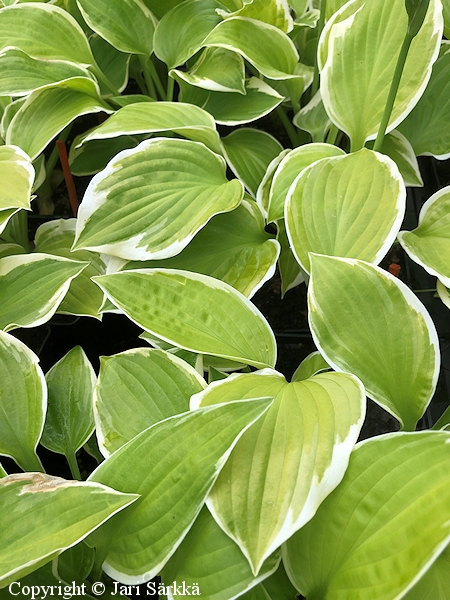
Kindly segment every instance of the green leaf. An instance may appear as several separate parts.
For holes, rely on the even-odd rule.
[[[250,301],[227,284],[208,276],[170,269],[142,269],[105,275],[94,279],[118,308],[145,330],[181,348],[204,354],[210,354],[259,367],[274,366],[276,359],[276,345],[274,335],[264,317]]]
[[[298,596],[297,591],[289,580],[282,562],[275,573],[263,581],[263,586],[269,596],[270,600],[297,600]]]
[[[128,79],[129,67],[131,55],[121,52],[97,34],[94,34],[88,39],[96,62],[102,72],[118,91],[122,91],[126,86]],[[104,95],[110,95],[110,89],[104,88]]]
[[[326,371],[330,369],[330,367],[319,352],[315,351],[306,357],[301,363],[292,376],[292,381],[301,381],[309,378],[321,372]]]
[[[0,478],[6,477],[7,475],[7,474],[2,465],[0,463]]]
[[[92,276],[104,274],[106,270],[105,260],[97,254],[87,251],[80,251],[72,252],[70,249],[73,243],[75,235],[76,219],[59,219],[42,224],[37,230],[34,242],[35,246],[35,252],[48,254],[80,261],[88,263],[83,271],[72,280],[68,291],[58,308],[56,312],[99,318],[101,308],[104,301],[104,295],[91,280]]]
[[[29,56],[21,50],[16,48],[10,48],[3,51],[0,55],[0,94],[18,96],[25,95],[35,90],[76,77],[92,78],[91,74],[84,68],[76,64],[65,61],[56,61],[40,60]]]
[[[245,88],[245,95],[238,93],[209,92],[189,85],[177,76],[178,71],[173,71],[174,78],[178,81],[181,91],[181,97],[184,101],[196,104],[210,113],[218,124],[233,126],[248,123],[264,116],[276,108],[285,99],[277,91],[259,78],[253,77],[246,81]]]
[[[226,160],[234,173],[242,182],[246,187],[252,196],[256,196],[257,190],[271,161],[278,156],[283,149],[280,143],[273,137],[267,133],[257,129],[241,128],[236,130],[224,138],[222,140]]]
[[[242,198],[242,185],[237,180],[227,181],[225,161],[200,143],[179,139],[155,138],[143,142],[135,148],[121,152],[110,162],[104,171],[95,176],[89,185],[79,212],[74,249],[87,249],[110,254],[132,260],[148,260],[164,258],[175,255],[185,248],[197,232],[216,214],[230,211],[238,205]]]
[[[431,566],[425,574],[407,594],[403,598],[406,600],[446,600],[447,593],[450,586],[450,549],[447,545],[447,547]]]
[[[36,447],[41,436],[44,423],[47,400],[47,389],[45,379],[41,369],[38,365],[39,359],[27,346],[9,334],[0,330],[0,376],[2,383],[0,390],[0,404],[3,417],[0,423],[0,454],[14,459],[23,470],[42,471],[42,466],[36,454]],[[5,509],[2,514],[8,514]]]
[[[165,14],[161,19],[156,29],[154,39],[154,47],[155,55],[171,69],[181,65],[200,50],[206,37],[221,20],[220,16],[216,13],[216,9],[219,5],[213,0],[188,0],[179,4]]]
[[[289,152],[283,159],[278,166],[273,176],[269,197],[268,217],[268,221],[274,221],[284,217],[284,207],[289,189],[296,178],[304,169],[321,158],[343,156],[346,154],[339,148],[329,144],[307,144]]]
[[[305,281],[303,272],[293,254],[287,237],[284,220],[280,220],[277,222],[278,230],[277,238],[281,247],[281,251],[278,265],[281,281],[281,296],[283,299],[287,292]]]
[[[0,496],[3,509],[0,518],[3,542],[0,551],[0,586],[5,587],[10,583],[29,573],[84,538],[92,531],[116,513],[136,500],[137,496],[133,494],[123,494],[117,491],[92,482],[76,482],[38,473],[13,474],[0,480]]]
[[[268,166],[268,167],[264,176],[258,188],[256,196],[256,200],[262,211],[266,217],[269,204],[269,194],[275,172],[280,162],[292,151],[288,149],[284,149],[276,158],[274,158]]]
[[[438,280],[437,283],[437,292],[439,297],[446,307],[450,309],[450,290],[447,288]]]
[[[93,396],[96,379],[95,373],[81,346],[76,346],[71,350],[50,369],[46,375],[48,391],[48,403],[47,414],[41,440],[42,445],[52,451],[72,458],[75,454],[87,441],[94,431]]]
[[[78,176],[94,175],[104,169],[109,161],[120,151],[136,147],[140,141],[135,137],[125,135],[110,139],[95,139],[85,143],[84,140],[85,134],[82,134],[73,140],[69,154],[69,162],[72,174]]]
[[[219,525],[239,546],[249,561],[255,577],[266,559],[296,531],[311,519],[320,504],[343,477],[351,451],[358,437],[365,415],[365,393],[361,382],[353,375],[332,373],[317,375],[311,379],[289,383],[278,373],[271,371],[261,371],[255,374],[230,376],[227,380],[216,382],[192,398],[191,407],[208,405],[231,400],[257,397],[265,387],[265,395],[274,397],[274,402],[266,414],[245,433],[236,445],[210,493],[208,506]]]
[[[0,245],[0,258],[5,258],[3,257],[19,254],[26,254],[26,250],[20,245],[15,243],[5,243],[1,242]]]
[[[131,135],[168,132],[173,132],[193,140],[203,143],[216,153],[221,151],[219,136],[217,132],[214,120],[209,113],[194,105],[180,102],[157,102],[153,103],[142,103],[125,106],[115,113],[104,123],[92,131],[77,144],[75,144],[75,149],[92,140],[109,139],[124,135]]]
[[[251,0],[250,2],[246,2],[242,8],[232,13],[228,13],[222,10],[218,11],[225,19],[234,16],[246,17],[265,22],[280,29],[285,33],[290,32],[293,28],[293,20],[290,14],[290,9],[287,0]]]
[[[85,542],[80,542],[59,555],[54,561],[54,571],[58,579],[70,585],[75,581],[75,585],[82,585],[89,575],[92,569],[95,555],[95,551],[87,546]]]
[[[447,39],[449,39],[450,37],[450,1],[448,0],[442,0],[443,9],[444,25],[444,34]]]
[[[252,297],[274,274],[279,253],[279,245],[265,230],[265,223],[259,207],[250,200],[244,199],[240,205],[231,212],[217,215],[201,230],[181,253],[171,258],[158,261],[135,262],[127,263],[122,270],[145,268],[164,268],[179,269],[204,274],[221,280],[230,285],[247,297]]]
[[[5,209],[13,209],[15,213],[17,209],[21,208],[29,210],[30,208],[31,190],[35,175],[35,171],[32,165],[29,157],[21,148],[13,146],[4,145],[0,147],[0,179],[2,183],[0,190],[0,215],[5,213]]]
[[[142,0],[77,0],[78,7],[87,23],[91,28],[117,49],[124,52],[149,56],[153,50],[153,39],[155,24],[153,15]]]
[[[109,545],[103,568],[108,575],[129,583],[141,583],[147,581],[159,572],[181,543],[201,509],[207,495],[232,448],[244,431],[267,410],[271,400],[260,399],[252,402],[236,402],[217,407],[211,407],[169,418],[145,430],[117,451],[99,466],[90,477],[91,481],[107,482],[116,489],[132,489],[141,495],[139,503],[93,535],[89,542],[101,549],[103,544]]]
[[[326,134],[330,127],[331,122],[325,110],[322,100],[320,89],[314,96],[293,118],[293,122],[296,127],[307,132],[311,135],[313,142],[323,142]]]
[[[430,274],[438,277],[444,286],[450,287],[450,265],[448,259],[450,251],[450,185],[438,191],[427,200],[420,211],[418,227],[412,231],[401,231],[398,236],[399,241],[409,256]]]
[[[85,268],[86,264],[50,255],[36,253],[32,254],[10,256],[0,259],[0,296],[2,300],[0,307],[0,329],[9,330],[18,327],[35,327],[48,321],[55,312],[68,290],[71,281]]]
[[[4,231],[10,219],[14,214],[18,213],[21,209],[8,209],[0,210],[0,235]]]
[[[12,119],[6,132],[6,143],[20,146],[34,160],[45,148],[54,137],[76,118],[82,115],[99,112],[113,112],[109,106],[98,98],[92,97],[97,94],[96,84],[91,80],[84,78],[74,78],[56,86],[37,90],[30,94]]]
[[[387,155],[395,162],[404,181],[406,186],[413,187],[422,187],[424,184],[420,172],[418,162],[413,149],[408,140],[397,130],[393,130],[391,133],[385,136],[380,152]],[[368,142],[367,146],[372,149],[373,143]]]
[[[232,17],[218,24],[204,40],[203,45],[226,48],[240,54],[246,59],[262,74],[270,79],[281,80],[295,77],[294,72],[299,57],[295,46],[288,36],[274,26],[252,19],[241,17]]]
[[[442,160],[450,157],[450,138],[449,134],[450,122],[450,79],[449,75],[450,63],[450,52],[442,56],[434,65],[430,81],[421,98],[413,110],[399,126],[400,132],[404,134],[414,149],[416,155],[430,154]]]
[[[321,38],[319,51],[321,74],[321,93],[326,110],[333,122],[351,138],[352,149],[359,150],[367,139],[375,139],[386,103],[398,57],[406,32],[408,23],[404,0],[392,0],[387,11],[385,4],[376,0],[359,0],[347,5],[329,20]],[[423,93],[430,77],[432,65],[437,58],[442,35],[441,3],[437,0],[431,0],[425,21],[418,35],[414,38],[409,51],[387,131],[394,129],[411,111]]]
[[[363,382],[368,396],[392,414],[408,429],[413,429],[423,414],[434,393],[439,372],[440,360],[438,339],[434,325],[425,308],[409,288],[397,278],[377,267],[359,260],[311,255],[312,273],[308,294],[310,327],[317,347],[327,362],[336,370],[353,373]]]
[[[420,578],[446,546],[450,538],[450,475],[450,433],[429,432],[387,434],[361,443],[351,456],[349,467],[341,484],[324,502],[313,519],[288,541],[285,549],[284,562],[290,578],[301,592],[309,598],[353,598],[357,600],[403,598],[406,591]]]
[[[235,542],[222,531],[205,506],[180,546],[164,568],[162,574],[163,581],[169,584],[175,581],[185,581],[187,585],[197,584],[203,596],[217,600],[229,600],[241,595],[269,576],[276,570],[280,560],[279,554],[271,556],[264,564],[256,579],[252,573],[248,562]]]
[[[387,156],[367,149],[363,149],[356,153],[319,160],[302,171],[290,188],[285,207],[286,229],[294,255],[303,269],[310,273],[309,252],[359,259],[378,264],[394,243],[404,217],[405,210],[406,192],[403,180],[394,162]]]
[[[202,390],[206,385],[202,377],[184,361],[174,355],[161,350],[137,348],[109,357],[101,357],[99,378],[95,393],[95,402],[94,406],[99,446],[104,456],[108,456],[145,429],[169,417],[188,411],[190,396]]]
[[[187,72],[176,70],[170,71],[169,76],[176,76],[190,85],[196,86],[210,91],[227,92],[235,92],[245,95],[245,70],[243,57],[235,52],[222,48],[216,48],[212,47],[204,50],[195,65]]]
[[[48,3],[38,2],[40,3],[27,3],[5,8],[0,11],[0,50],[10,47],[16,47],[31,57],[51,61],[67,61],[83,66],[88,67],[95,63],[88,42],[83,31],[76,21],[67,11]]]

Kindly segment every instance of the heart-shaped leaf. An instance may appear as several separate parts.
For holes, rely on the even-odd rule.
[[[143,269],[116,273],[94,278],[114,304],[145,330],[179,347],[195,352],[223,357],[259,367],[274,366],[276,359],[276,345],[274,336],[265,318],[249,300],[230,286],[214,278],[190,272],[171,269]]]
[[[0,372],[2,384],[0,390],[0,399],[1,411],[4,416],[0,422],[0,454],[12,457],[23,470],[42,471],[42,466],[35,450],[42,433],[47,403],[47,388],[44,376],[38,364],[39,359],[29,348],[10,334],[0,331]]]
[[[56,453],[64,454],[70,462],[76,453],[87,441],[94,431],[93,396],[96,379],[95,373],[86,355],[80,346],[75,346],[47,372],[46,377],[48,392],[48,404],[46,418],[41,440],[43,446]]]
[[[148,56],[153,52],[153,39],[155,24],[153,15],[142,0],[77,0],[78,6],[88,25],[112,45],[120,51]]]
[[[273,276],[279,254],[279,244],[265,230],[265,223],[259,207],[251,200],[244,199],[240,205],[233,211],[215,216],[195,237],[189,245],[177,256],[159,261],[148,261],[144,263],[134,262],[127,263],[122,270],[145,268],[163,268],[180,269],[208,275],[221,280],[230,285],[249,298],[253,296],[260,287]]]
[[[397,278],[377,267],[359,260],[310,255],[312,268],[310,285],[308,290],[309,320],[315,344],[328,363],[337,370],[353,373],[363,382],[368,396],[392,414],[408,429],[413,429],[423,414],[434,393],[439,372],[440,360],[438,337],[433,323],[425,308],[409,288]]]
[[[358,0],[347,4],[329,20],[321,38],[319,50],[319,60],[321,71],[321,93],[326,110],[334,123],[349,135],[353,150],[360,150],[367,139],[375,139],[385,107],[398,57],[407,30],[408,20],[404,0],[392,0],[387,11],[385,5],[377,0]],[[412,42],[405,65],[387,131],[392,130],[404,119],[421,97],[431,75],[431,68],[438,55],[443,26],[440,0],[431,0],[424,24]]]
[[[105,260],[95,253],[87,251],[80,251],[72,252],[70,249],[73,243],[75,236],[76,219],[60,219],[44,223],[37,229],[35,239],[35,252],[48,254],[81,261],[88,263],[85,269],[71,281],[68,292],[56,310],[60,313],[99,318],[102,305],[104,301],[104,295],[90,278],[105,273],[106,269]]]
[[[30,56],[39,59],[53,61],[58,60],[67,61],[87,67],[95,63],[87,40],[83,31],[74,18],[65,10],[52,4],[41,2],[34,3],[29,2],[7,7],[0,11],[0,50],[9,47],[14,47],[18,48]]]
[[[221,17],[217,14],[216,9],[219,5],[215,0],[188,0],[179,4],[165,14],[156,28],[154,40],[154,48],[156,56],[167,65],[169,69],[182,65],[200,49],[204,40],[212,29],[221,21]]]
[[[444,286],[450,287],[450,267],[448,258],[450,254],[450,186],[440,190],[428,199],[420,211],[418,227],[412,231],[400,231],[398,238],[403,247],[410,257],[432,275],[438,277]]]
[[[225,161],[202,144],[186,140],[162,138],[155,138],[143,142],[135,148],[121,152],[110,162],[105,170],[94,177],[89,186],[79,212],[74,249],[87,249],[110,254],[132,260],[145,260],[165,258],[179,253],[214,214],[230,211],[240,203],[243,193],[242,185],[237,180],[227,181],[225,174]]]
[[[90,481],[107,482],[116,489],[133,489],[142,496],[134,509],[128,511],[99,530],[88,541],[102,551],[102,546],[106,543],[106,557],[102,567],[109,575],[129,583],[143,583],[159,572],[181,543],[201,509],[208,493],[233,446],[245,430],[267,410],[271,400],[259,399],[252,402],[236,402],[217,407],[211,407],[169,418],[145,430],[117,451],[99,466],[90,477]]]
[[[258,396],[265,387],[265,394],[274,397],[273,404],[262,418],[244,434],[232,452],[209,496],[208,505],[222,529],[236,541],[249,561],[256,576],[265,560],[284,542],[313,516],[319,505],[343,477],[350,453],[358,437],[365,415],[365,395],[363,385],[352,375],[335,373],[318,375],[311,379],[289,383],[278,373],[264,371],[251,375],[237,375],[213,384],[192,398],[191,406],[201,406]]]
[[[0,329],[9,330],[18,327],[35,327],[48,321],[55,312],[68,290],[72,280],[85,268],[86,264],[59,257],[35,253],[37,254],[15,255],[0,259],[0,296],[2,300],[0,307]]]
[[[262,74],[270,79],[281,80],[295,78],[294,71],[298,61],[298,54],[295,46],[288,36],[277,28],[264,22],[249,18],[241,17],[231,17],[220,23],[212,30],[201,45],[226,48],[240,54],[246,59]]]
[[[30,94],[11,120],[6,132],[6,143],[17,145],[26,151],[33,161],[41,153],[52,139],[76,118],[82,115],[99,112],[113,112],[111,108],[99,98],[97,85],[93,80],[84,78],[73,78],[60,84],[37,90]]]
[[[406,192],[403,180],[394,162],[385,155],[365,149],[356,153],[320,160],[302,171],[289,189],[285,210],[286,228],[293,252],[302,268],[309,273],[310,269],[309,252],[329,255],[363,259],[369,262],[379,263],[393,244],[404,217]]]
[[[12,474],[0,480],[0,497],[3,508],[0,518],[3,543],[0,549],[0,585],[4,587],[26,575],[84,538],[106,520],[136,500],[138,496],[134,494],[124,494],[96,483],[67,481],[61,478],[37,473]],[[33,536],[28,534],[33,530]]]
[[[310,598],[319,597],[333,599],[349,597],[359,600],[370,598],[403,598],[405,593],[422,575],[447,545],[450,539],[450,434],[446,432],[429,432],[399,433],[376,437],[361,443],[352,454],[347,472],[338,488],[325,500],[312,520],[287,542],[283,559],[290,578],[300,592]]]
[[[94,406],[99,444],[100,449],[106,457],[144,430],[162,420],[189,410],[189,400],[192,394],[199,392],[206,385],[202,377],[184,361],[174,355],[162,350],[139,348],[109,357],[101,357],[99,378],[95,393],[95,402]]]
[[[346,154],[339,148],[329,144],[316,143],[314,144],[307,144],[291,151],[284,157],[278,166],[273,176],[269,194],[268,221],[274,221],[284,217],[284,209],[287,196],[289,189],[294,181],[303,170],[317,160],[328,157],[343,156]]]

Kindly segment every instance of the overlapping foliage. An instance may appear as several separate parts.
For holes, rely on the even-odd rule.
[[[416,156],[450,157],[450,69],[449,60],[450,4],[448,0],[318,0],[52,0],[48,2],[1,1],[0,9],[0,454],[14,460],[25,473],[7,475],[0,466],[0,589],[18,580],[31,584],[62,582],[142,584],[159,574],[166,585],[178,580],[197,587],[204,599],[294,599],[301,593],[309,600],[426,598],[445,600],[450,586],[448,563],[450,466],[448,418],[438,422],[443,431],[414,431],[435,393],[441,352],[435,327],[425,307],[404,283],[378,266],[395,243],[435,278],[440,299],[450,308],[450,187],[438,191],[424,204],[416,230],[402,231],[407,186],[423,185]],[[45,324],[56,312],[100,319],[107,312],[121,312],[143,329],[142,337],[153,346],[102,358],[98,379],[82,349],[76,346],[44,375],[37,356],[14,336],[14,329]],[[276,369],[276,336],[250,297],[273,276],[278,264],[284,293],[298,285],[308,285],[309,326],[318,351],[305,358],[289,383]],[[70,141],[69,162],[73,175],[93,175],[76,218],[45,222],[29,245],[25,213],[49,185],[56,160],[55,137]],[[396,418],[402,431],[357,443],[366,411],[366,395]],[[38,444],[67,457],[75,482],[44,474]],[[86,443],[97,446],[98,467],[91,473],[80,473],[76,453]]]

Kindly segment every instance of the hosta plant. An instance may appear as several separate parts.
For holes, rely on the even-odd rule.
[[[399,277],[379,266],[394,245],[435,278],[438,297],[450,309],[450,187],[441,189],[424,203],[415,230],[405,230],[406,188],[423,186],[417,155],[450,156],[450,0],[107,0],[59,0],[44,2],[0,1],[0,454],[9,459],[0,470],[0,596],[9,597],[29,585],[45,598],[43,586],[80,585],[86,595],[132,594],[139,583],[169,599],[179,594],[179,585],[206,599],[291,600],[301,595],[310,600],[446,599],[449,593],[450,493],[450,417],[445,413],[432,429],[423,429],[423,418],[435,393],[440,367],[439,339],[433,321],[416,294]],[[58,313],[99,320],[107,313],[122,313],[141,328],[141,347],[102,357],[97,374],[80,346],[74,347],[44,375],[37,355],[15,336],[15,329],[41,326]],[[289,381],[279,369],[275,333],[251,298],[279,269],[282,296],[298,285],[307,286],[309,327],[317,351],[305,357]],[[47,219],[29,241],[27,223],[28,211],[52,213],[49,196],[59,156],[70,189],[74,218]],[[398,431],[359,442],[368,397],[398,421]],[[67,460],[74,480],[43,470],[41,446]],[[72,176],[90,178],[78,210],[73,193]],[[97,458],[97,468],[81,469],[76,455],[83,446]]]

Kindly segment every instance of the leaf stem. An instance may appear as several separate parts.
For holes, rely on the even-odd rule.
[[[339,132],[339,128],[333,123],[332,123],[329,131],[327,139],[327,143],[332,145],[336,145],[337,135],[338,137]]]
[[[275,110],[283,125],[288,135],[293,148],[297,147],[299,145],[298,140],[297,133],[292,123],[286,114],[281,106],[278,106]]]
[[[93,71],[98,80],[100,81],[109,89],[113,96],[120,96],[120,92],[119,91],[112,83],[108,78],[101,70],[97,65],[93,65],[92,68]]]
[[[174,88],[174,80],[172,77],[168,76],[167,89],[167,93],[166,98],[168,102],[171,102],[173,100]]]
[[[393,108],[407,57],[413,38],[410,34],[406,33],[398,58],[387,100],[377,136],[373,148],[374,151],[380,151],[383,143],[389,121]]]
[[[82,479],[76,457],[76,452],[71,453],[70,451],[66,456],[71,472],[73,479],[81,481]]]
[[[26,472],[36,472],[45,473],[45,470],[39,458],[35,452],[27,455],[23,457],[25,459],[20,461],[19,466]]]
[[[146,62],[143,56],[139,55],[139,60],[141,67],[144,79],[148,94],[155,99],[157,99],[157,95],[155,86]]]
[[[147,60],[140,56],[139,59],[140,60],[146,83],[149,77],[155,85],[159,95],[162,99],[166,98],[166,91],[163,86],[157,71],[153,62],[150,58]]]
[[[325,22],[326,4],[326,0],[321,0],[320,7],[320,15],[318,23],[318,34],[317,47],[315,56],[314,71],[313,80],[311,90],[311,98],[313,98],[319,88],[320,78],[318,64],[318,55],[319,43],[320,37],[324,27]]]

